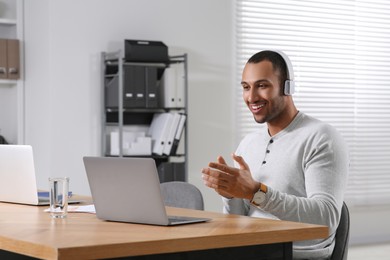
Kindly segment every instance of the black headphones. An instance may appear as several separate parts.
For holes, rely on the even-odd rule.
[[[285,81],[284,88],[284,95],[290,95],[294,94],[295,89],[294,74],[293,67],[291,62],[287,55],[283,52],[279,50],[270,50],[280,55],[283,59],[286,65],[287,73],[287,80]]]

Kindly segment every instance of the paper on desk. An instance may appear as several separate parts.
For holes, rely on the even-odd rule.
[[[68,206],[68,212],[78,212],[91,213],[95,214],[96,213],[94,205],[93,204],[91,205],[86,205]]]
[[[68,213],[76,212],[81,213],[90,213],[94,214],[96,213],[95,208],[93,204],[89,205],[81,205],[73,206],[69,205],[68,208]],[[50,211],[50,209],[46,209],[43,211],[48,212]]]

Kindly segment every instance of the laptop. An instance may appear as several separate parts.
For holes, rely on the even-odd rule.
[[[157,169],[154,159],[150,158],[89,157],[84,157],[83,159],[97,217],[102,220],[168,226],[204,222],[211,219],[206,218],[184,217],[178,216],[168,216],[164,204],[160,189],[160,184]]]
[[[0,145],[0,201],[5,202],[33,205],[50,205],[49,197],[47,192],[38,192],[35,172],[32,147],[29,145]],[[69,199],[68,203],[77,203],[81,201]]]

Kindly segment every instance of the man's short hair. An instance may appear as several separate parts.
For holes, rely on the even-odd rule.
[[[287,72],[287,66],[285,61],[283,57],[278,53],[274,51],[269,50],[265,50],[257,53],[248,59],[247,63],[253,63],[255,64],[265,60],[269,61],[272,63],[274,72],[275,71],[279,71],[280,74],[279,79],[279,83],[282,90],[283,91],[284,86],[284,82],[288,79]]]

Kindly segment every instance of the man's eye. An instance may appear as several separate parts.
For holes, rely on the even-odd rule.
[[[251,88],[247,85],[244,85],[242,86],[243,90],[249,90]]]
[[[267,86],[264,84],[258,84],[258,88],[265,88]]]

